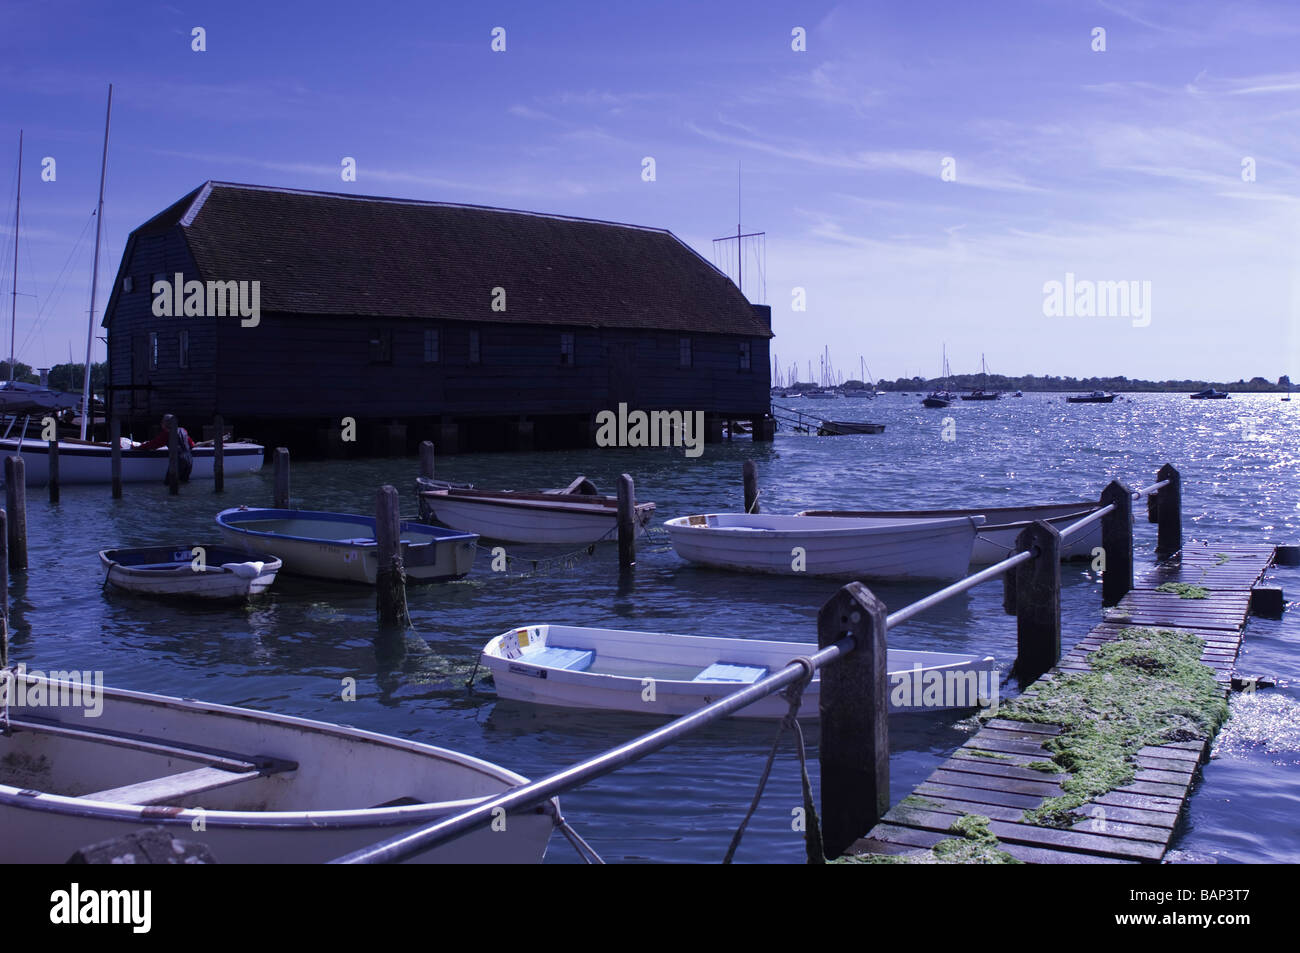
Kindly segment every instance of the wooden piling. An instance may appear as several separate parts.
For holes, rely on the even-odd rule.
[[[743,465],[744,509],[746,513],[759,513],[758,500],[758,481],[755,463],[751,460],[746,460]]]
[[[214,420],[214,456],[213,460],[214,492],[221,493],[224,489],[224,421],[222,415],[215,415]]]
[[[28,566],[25,500],[25,462],[19,454],[6,457],[4,464],[5,471],[7,527],[8,567],[10,571],[25,570]]]
[[[1178,470],[1167,463],[1157,472],[1157,481],[1169,480],[1169,485],[1159,490],[1158,503],[1158,537],[1156,553],[1157,560],[1165,560],[1179,552],[1182,547],[1181,498],[1181,478]]]
[[[290,498],[290,460],[288,448],[279,447],[275,449],[274,460],[274,486],[273,507],[277,509],[288,509]]]
[[[628,570],[635,566],[636,558],[635,532],[636,528],[636,506],[634,482],[629,474],[624,473],[618,479],[618,507],[617,516],[619,563],[620,570]]]
[[[111,420],[110,427],[112,499],[118,499],[122,498],[122,468],[121,445],[121,420],[115,416]]]
[[[826,858],[837,857],[874,826],[889,807],[889,754],[888,715],[889,703],[885,605],[864,585],[855,581],[843,587],[821,609],[818,616],[818,647],[823,648],[852,635],[855,650],[822,669],[820,677],[819,709],[821,724],[819,755],[821,780],[822,830]]]
[[[378,492],[376,504],[376,522],[375,531],[378,565],[376,577],[376,595],[379,620],[381,624],[394,624],[402,622],[407,615],[404,567],[401,552],[401,537],[398,492],[392,485],[384,485]]]
[[[435,466],[435,444],[431,441],[426,440],[421,443],[419,448],[420,460],[420,476],[431,480],[434,478]]]
[[[1040,520],[1025,528],[1017,538],[1017,550],[1037,552],[1036,558],[1015,566],[1017,605],[1017,656],[1013,671],[1022,684],[1032,682],[1059,662],[1061,651],[1060,593],[1060,534],[1052,525]]]
[[[172,415],[166,415],[164,419],[164,426],[168,431],[168,468],[166,476],[166,481],[169,495],[179,495],[179,454],[180,438],[176,418]]]
[[[60,495],[59,480],[59,444],[56,433],[55,438],[48,442],[47,456],[48,460],[48,483],[49,499],[51,503],[58,504]]]
[[[1134,580],[1132,495],[1130,490],[1122,481],[1114,480],[1106,487],[1100,498],[1101,506],[1114,505],[1114,510],[1102,518],[1101,525],[1103,558],[1102,583],[1103,607],[1114,607],[1132,589]]]

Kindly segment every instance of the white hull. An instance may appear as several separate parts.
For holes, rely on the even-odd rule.
[[[423,495],[422,501],[438,523],[461,531],[474,533],[491,540],[518,543],[583,545],[617,538],[617,511],[604,497],[591,497],[586,500],[576,500],[568,494],[562,500],[546,499],[547,494],[474,494],[468,491],[434,491]],[[640,504],[637,513],[639,527],[644,528],[654,514],[654,504]]]
[[[156,565],[141,566],[138,559],[122,561],[123,551],[101,551],[99,555],[108,585],[140,595],[221,601],[230,600],[245,600],[261,594],[271,586],[282,564],[280,560],[265,554],[258,554],[258,559],[246,560],[239,553],[206,548],[202,568],[195,568],[191,547],[172,551],[154,550],[126,551],[157,555]],[[162,557],[167,557],[171,565],[165,565]]]
[[[676,518],[665,523],[677,555],[690,561],[719,568],[788,575],[815,575],[846,579],[896,580],[930,579],[951,580],[967,574],[977,527],[983,522],[983,517],[962,517],[947,519],[875,519],[747,514],[712,514]]]
[[[498,694],[505,699],[561,707],[675,716],[685,715],[784,667],[792,659],[816,652],[816,646],[796,643],[690,636],[552,625],[536,625],[512,630],[492,639],[483,650],[481,663],[491,671]],[[999,677],[994,658],[890,648],[888,658],[891,713],[974,707],[983,699],[996,698]],[[789,705],[777,692],[735,713],[738,718],[777,719],[786,715]],[[542,652],[554,648],[592,651],[590,663],[577,670],[547,666]],[[718,663],[749,667],[752,679],[731,681],[696,681],[701,672]],[[800,718],[818,718],[819,678],[815,677],[804,692]],[[923,684],[927,678],[943,683],[927,697]]]
[[[249,553],[271,553],[283,561],[284,573],[374,586],[379,566],[373,518],[304,511],[252,510],[225,510],[216,519],[225,541]],[[403,562],[408,582],[429,582],[465,576],[472,569],[478,540],[471,534],[456,534],[404,520],[401,526]],[[245,525],[227,523],[246,515],[252,519]]]
[[[497,795],[527,780],[496,765],[441,748],[321,722],[135,692],[104,689],[102,715],[88,718],[81,707],[10,707],[14,722],[45,720],[62,729],[107,733],[116,740],[86,739],[20,725],[10,736],[0,736],[0,861],[7,863],[64,863],[77,849],[161,823],[182,839],[206,843],[219,863],[321,863],[451,814],[471,800]],[[422,863],[516,863],[541,861],[553,824],[553,803],[543,812],[508,816],[505,831],[479,830],[415,858]],[[227,758],[270,757],[298,766],[266,775],[230,773],[223,784],[195,793],[132,804],[119,789],[162,778],[182,787],[184,773],[204,768],[214,751]],[[153,739],[184,750],[184,757],[147,748]],[[30,675],[23,679],[29,686],[51,682]],[[417,803],[377,807],[408,798]]]
[[[111,462],[111,447],[60,440],[59,445],[59,485],[108,484],[112,483]],[[168,471],[169,453],[164,449],[147,451],[125,450],[121,452],[122,482],[127,483],[151,482],[162,483]],[[0,440],[0,457],[19,453],[24,460],[26,483],[30,486],[44,486],[49,482],[48,443],[29,440],[20,441],[8,438]],[[256,444],[237,442],[224,445],[224,476],[231,477],[256,472],[262,468],[264,448]],[[191,481],[213,479],[214,449],[206,446],[194,448]]]
[[[1012,507],[939,510],[884,511],[866,510],[840,511],[807,510],[798,515],[850,517],[855,518],[946,518],[966,516],[982,516],[986,520],[977,533],[971,556],[971,565],[990,565],[1016,552],[1016,538],[1029,523],[1038,520],[1046,520],[1059,531],[1087,515],[1099,505],[1094,502],[1083,502]],[[1092,559],[1094,549],[1101,546],[1101,522],[1097,521],[1062,543],[1062,560]]]

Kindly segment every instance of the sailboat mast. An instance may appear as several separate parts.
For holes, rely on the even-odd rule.
[[[21,199],[22,165],[23,147],[23,130],[20,131],[18,158],[17,199],[15,211],[13,280],[11,307],[11,346],[9,376],[11,383],[15,378],[15,347],[16,325],[16,310],[19,230]]]
[[[89,420],[92,412],[90,396],[91,374],[91,364],[96,306],[97,281],[102,227],[104,189],[105,182],[107,149],[111,116],[112,88],[111,83],[109,88],[102,156],[101,161],[101,174],[96,219],[96,234],[92,273],[90,308],[87,337],[86,358],[83,381],[83,394],[80,436],[82,440],[86,439]]]

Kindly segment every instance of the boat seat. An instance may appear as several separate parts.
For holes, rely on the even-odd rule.
[[[765,667],[733,663],[715,662],[696,675],[693,680],[697,682],[735,682],[752,683],[765,676],[769,670]]]
[[[153,805],[193,796],[263,776],[260,770],[236,772],[207,766],[193,770],[84,795],[86,799],[132,805]]]
[[[594,661],[595,650],[568,648],[557,646],[548,646],[542,649],[526,653],[520,660],[530,664],[571,671],[586,671]]]

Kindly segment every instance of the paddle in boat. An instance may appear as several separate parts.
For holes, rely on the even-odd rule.
[[[250,554],[242,550],[217,546],[185,546],[106,550],[99,553],[107,584],[119,589],[141,595],[213,600],[245,600],[261,593],[271,586],[281,566],[279,558],[266,554]]]
[[[66,677],[58,680],[19,668],[4,671],[9,730],[0,735],[0,858],[7,863],[63,863],[80,848],[161,824],[180,838],[205,843],[218,863],[321,863],[430,823],[527,782],[525,778],[498,766],[451,750],[338,725],[220,705],[90,685]],[[415,862],[466,863],[541,862],[559,811],[556,800],[539,808],[507,817],[508,823],[474,831],[414,858]]]
[[[563,490],[537,491],[486,490],[448,485],[436,486],[421,493],[421,518],[496,541],[523,543],[583,545],[617,538],[617,498],[599,495],[590,481],[581,475]],[[636,520],[639,531],[647,526],[655,510],[654,502],[637,503]]]
[[[1100,505],[1095,502],[1082,501],[1056,504],[979,508],[887,511],[883,510],[804,510],[798,516],[853,518],[943,519],[961,517],[982,517],[985,521],[976,534],[970,561],[972,565],[988,565],[999,561],[1016,552],[1016,538],[1031,522],[1045,520],[1059,531],[1090,514]],[[1060,543],[1062,560],[1092,559],[1094,548],[1101,546],[1101,522],[1097,521]]]
[[[241,507],[224,510],[215,518],[226,542],[250,554],[269,552],[283,561],[283,571],[296,575],[373,585],[379,568],[374,517],[326,512]],[[400,522],[402,556],[408,582],[434,582],[462,577],[471,570],[479,536],[409,520]]]
[[[480,663],[491,671],[500,698],[563,707],[679,716],[691,712],[784,667],[794,658],[815,653],[815,645],[775,641],[693,636],[556,625],[531,625],[507,631],[487,642]],[[998,672],[993,657],[888,648],[890,711],[896,713],[975,707],[997,696]],[[778,692],[739,711],[734,717],[775,719],[785,716],[789,705]],[[800,718],[818,718],[819,678],[815,677],[804,692]]]
[[[912,580],[917,579],[953,580],[964,576],[969,566],[976,533],[985,518],[965,515],[948,518],[842,517],[730,513],[684,516],[665,522],[674,549],[683,559],[718,568],[795,575],[815,575],[846,579]]]

